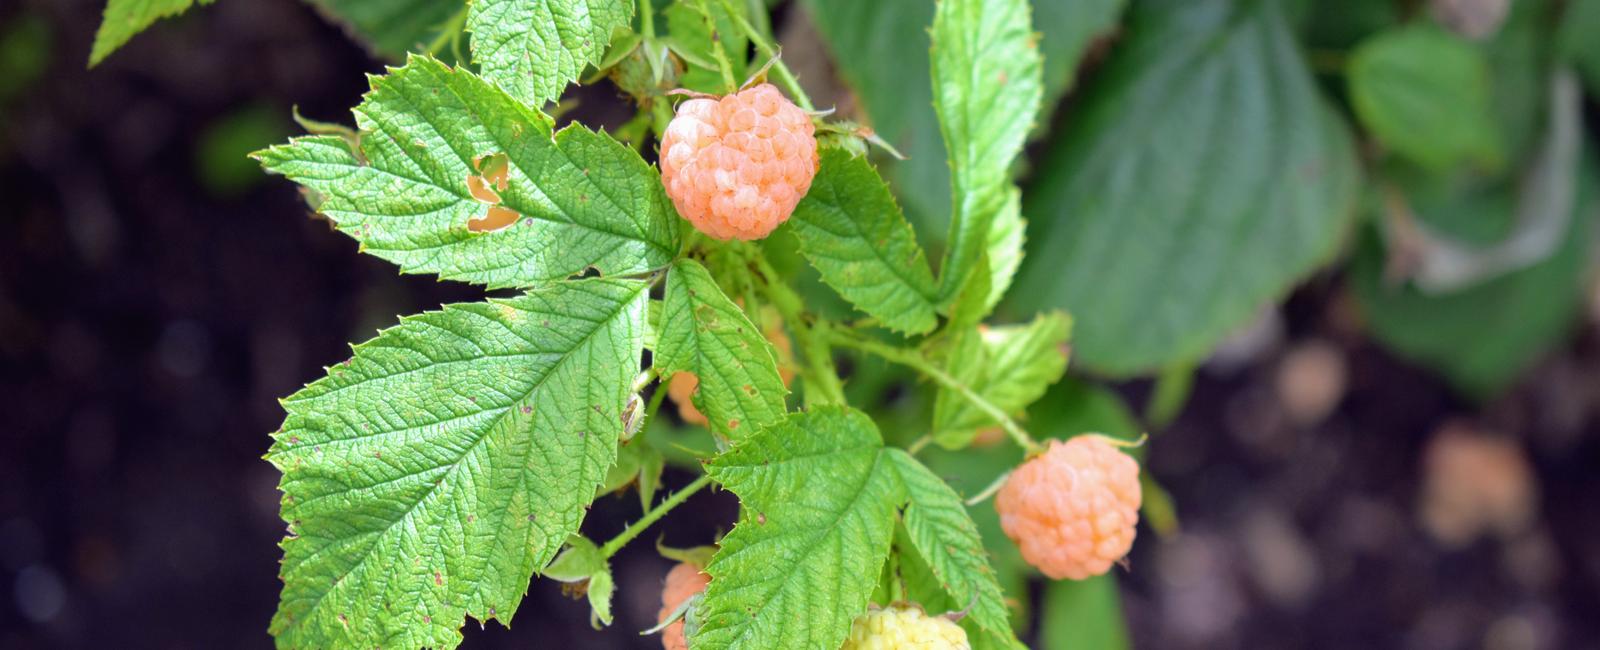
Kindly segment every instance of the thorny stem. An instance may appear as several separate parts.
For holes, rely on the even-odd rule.
[[[440,31],[426,47],[425,52],[430,55],[436,55],[452,42],[459,38],[467,16],[468,6],[463,6],[450,17],[441,27]]]
[[[809,323],[805,320],[803,301],[784,281],[760,252],[746,247],[746,255],[761,276],[769,300],[777,309],[792,332],[805,360],[802,370],[806,383],[808,400],[815,391],[818,403],[846,404],[841,381],[833,362],[831,348],[828,343],[828,324],[824,321]]]
[[[649,511],[639,520],[602,546],[600,550],[602,557],[609,559],[625,545],[674,508],[682,503],[695,493],[710,484],[712,478],[708,475],[702,475],[693,482],[671,495]]]
[[[965,384],[928,361],[918,352],[888,345],[844,331],[831,332],[831,340],[835,343],[873,354],[890,361],[912,368],[957,393],[985,414],[998,422],[1006,433],[1020,446],[1031,455],[1043,451],[1043,447],[1007,413],[977,393]]]

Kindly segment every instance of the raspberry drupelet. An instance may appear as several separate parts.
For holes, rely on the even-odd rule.
[[[927,616],[918,606],[874,608],[854,619],[850,634],[840,650],[894,650],[914,648],[920,650],[970,650],[971,646],[964,630],[946,617]]]
[[[1083,435],[1065,441],[1051,441],[1046,452],[1023,463],[1010,476],[997,494],[995,504],[1005,534],[1018,546],[1024,559],[1052,579],[1080,580],[1105,573],[1132,548],[1142,495],[1137,462],[1097,435]]]
[[[769,84],[761,84],[717,99],[697,98],[682,102],[662,137],[660,161],[663,183],[678,212],[703,233],[718,239],[760,240],[788,219],[809,188],[819,163],[814,127],[808,115]]]
[[[666,577],[662,595],[662,607],[658,614],[658,620],[664,620],[674,612],[688,599],[705,590],[709,583],[710,577],[702,572],[700,567],[688,562],[681,562],[673,567]],[[687,645],[684,629],[684,623],[681,619],[662,629],[662,642],[665,650],[687,650]]]

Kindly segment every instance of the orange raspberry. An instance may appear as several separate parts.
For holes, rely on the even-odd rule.
[[[1063,441],[1051,441],[1046,452],[1023,463],[1010,475],[996,497],[995,506],[1005,533],[1019,548],[1024,559],[1051,578],[1080,580],[1105,573],[1132,548],[1141,500],[1138,463],[1099,436],[1085,435]]]
[[[687,562],[682,562],[673,567],[666,576],[662,596],[662,607],[658,614],[658,621],[664,621],[686,601],[693,596],[704,591],[709,583],[710,577],[701,571],[700,567]],[[684,622],[680,619],[662,630],[662,642],[665,650],[686,650],[688,647],[684,632]]]
[[[698,387],[699,383],[698,377],[694,374],[689,372],[678,372],[673,375],[667,386],[668,395],[677,406],[680,418],[687,424],[698,426],[704,426],[708,424],[708,420],[705,415],[698,410],[693,403],[692,398]]]
[[[814,128],[808,115],[769,84],[762,84],[718,99],[696,98],[681,103],[661,139],[660,161],[663,183],[678,212],[701,231],[719,240],[763,238],[789,217],[810,186],[819,164]]]

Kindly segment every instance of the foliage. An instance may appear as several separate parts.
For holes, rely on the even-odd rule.
[[[701,489],[716,484],[740,498],[739,522],[713,546],[693,552],[715,579],[682,615],[695,648],[837,647],[868,605],[911,599],[932,614],[957,613],[975,648],[1021,647],[1017,631],[1035,629],[1044,647],[1127,647],[1114,574],[1038,590],[990,506],[966,504],[1048,438],[1099,432],[1132,440],[1144,431],[1115,391],[1066,374],[1069,354],[1089,371],[1116,378],[1162,373],[1162,412],[1181,406],[1183,378],[1232,332],[1347,251],[1349,272],[1331,274],[1354,298],[1374,339],[1403,357],[1434,368],[1472,397],[1490,397],[1559,341],[1583,306],[1598,185],[1583,153],[1579,85],[1599,90],[1595,0],[1522,0],[1502,23],[1469,32],[1379,0],[1067,0],[801,1],[782,15],[760,0],[309,0],[395,66],[374,77],[349,126],[299,121],[311,132],[252,155],[265,170],[299,184],[311,207],[367,252],[406,272],[477,285],[493,296],[400,319],[290,398],[266,459],[282,472],[283,594],[270,628],[280,648],[456,647],[468,618],[510,622],[535,576],[577,584],[597,626],[613,623],[611,556]],[[822,165],[789,222],[763,244],[717,241],[685,226],[663,190],[652,152],[683,94],[733,92],[747,79],[772,81],[803,109],[815,108],[785,61],[771,17],[814,23],[855,101],[854,116],[813,111]],[[608,81],[638,110],[613,132],[556,123],[571,84]],[[91,65],[160,18],[182,13],[194,0],[108,0]],[[579,534],[595,496],[635,487],[644,514],[610,541]],[[673,426],[658,414],[669,380],[693,373],[706,428]],[[1165,492],[1145,475],[1145,518],[1159,534],[1177,524]],[[229,156],[230,133],[278,124],[257,116],[202,137],[202,156]],[[698,476],[672,495],[657,495],[667,462]],[[996,429],[1016,446],[979,444]],[[1019,163],[1031,137],[1039,155]]]

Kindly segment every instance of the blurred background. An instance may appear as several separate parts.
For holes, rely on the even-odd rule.
[[[1059,306],[1075,314],[1073,375],[1034,407],[1029,428],[1044,434],[1150,432],[1145,467],[1158,486],[1127,567],[1089,585],[1012,583],[1039,617],[1025,637],[1047,648],[1600,648],[1600,296],[1595,292],[1596,136],[1600,127],[1600,3],[1592,0],[1265,0],[1230,2],[1035,0],[1049,103],[1021,172],[1030,255],[1004,314],[1014,319]],[[263,175],[246,154],[298,132],[289,111],[343,123],[395,47],[365,48],[318,6],[295,0],[225,0],[160,24],[91,71],[84,68],[103,4],[95,0],[0,0],[0,648],[264,648],[278,590],[277,471],[260,459],[283,416],[277,402],[400,315],[481,296],[475,288],[398,274],[311,215],[292,183]],[[925,69],[930,1],[815,0],[777,3],[773,20],[785,55],[820,104],[869,123],[911,157],[884,167],[926,246],[939,248],[949,193]],[[643,542],[617,556],[618,622],[602,633],[589,630],[587,605],[536,579],[511,628],[468,626],[464,648],[660,647],[636,631],[653,625],[667,563]],[[891,369],[849,361],[852,403],[880,407],[909,427],[926,416],[926,398]],[[658,531],[674,547],[709,543],[737,514],[731,495],[703,493]],[[586,86],[569,118],[615,129],[633,110],[612,85]],[[632,495],[599,499],[584,530],[606,538],[639,512]],[[972,482],[1014,461],[1004,450],[930,459]],[[668,469],[669,488],[691,476]]]

